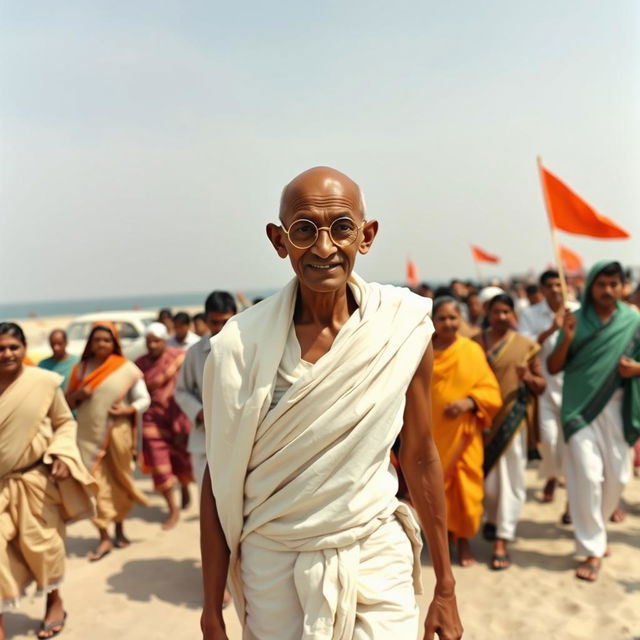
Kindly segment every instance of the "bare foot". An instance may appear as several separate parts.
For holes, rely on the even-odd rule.
[[[542,502],[549,503],[553,501],[557,482],[555,478],[550,478],[545,485],[543,491]]]
[[[622,508],[618,506],[614,511],[610,517],[610,521],[614,523],[618,523],[623,522],[626,516],[625,512]]]
[[[464,567],[468,567],[472,566],[476,564],[476,559],[472,552],[470,545],[469,540],[465,538],[458,538],[458,558],[460,566]]]
[[[41,628],[37,633],[37,637],[43,639],[53,637],[62,631],[66,618],[66,613],[63,606],[62,600],[59,594],[58,589],[48,594],[47,598],[46,613]]]
[[[188,485],[181,487],[181,508],[184,510],[188,508],[191,502],[191,498],[189,489]]]
[[[585,561],[581,562],[578,566],[575,573],[576,577],[583,580],[592,582],[596,581],[601,565],[601,559],[594,557],[587,557]]]
[[[97,561],[101,559],[105,556],[110,553],[113,548],[113,543],[108,539],[101,539],[96,549],[88,554],[88,559],[93,562]]]
[[[131,543],[129,539],[125,536],[123,528],[123,523],[116,523],[115,530],[115,545],[118,549],[122,549],[128,547]]]
[[[177,510],[172,510],[169,514],[168,518],[163,522],[162,527],[163,530],[168,530],[174,528],[177,523],[179,518],[179,514]]]

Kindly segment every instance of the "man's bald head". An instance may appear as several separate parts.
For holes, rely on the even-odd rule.
[[[350,211],[364,219],[366,213],[364,197],[359,186],[349,177],[333,168],[321,166],[309,169],[298,175],[284,187],[281,197],[279,218],[282,220],[298,210],[310,207],[319,208],[344,206],[345,211]]]

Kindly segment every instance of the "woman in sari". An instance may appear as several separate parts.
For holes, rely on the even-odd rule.
[[[124,533],[123,521],[135,502],[146,506],[149,500],[133,485],[132,466],[136,440],[135,433],[138,420],[149,406],[150,398],[140,370],[123,356],[115,327],[109,322],[100,322],[94,325],[80,361],[72,371],[66,398],[72,409],[76,410],[78,425],[78,445],[83,459],[98,484],[97,505],[97,516],[93,521],[99,531],[100,539],[98,546],[88,557],[93,561],[99,560],[114,548],[107,529],[110,522],[115,522],[115,545],[120,548],[130,544]]]
[[[483,346],[490,364],[500,385],[503,405],[485,438],[484,458],[486,522],[483,532],[486,538],[494,540],[494,545],[491,568],[495,570],[507,569],[510,565],[506,544],[514,539],[517,522],[526,497],[525,476],[528,450],[534,448],[536,443],[536,399],[544,390],[546,385],[538,355],[541,346],[512,329],[516,321],[513,298],[506,294],[499,294],[491,299],[487,308],[488,327],[476,340]]]
[[[66,522],[94,515],[92,496],[96,489],[94,481],[83,464],[76,443],[76,424],[60,389],[62,376],[42,369],[23,365],[26,343],[24,334],[19,326],[13,323],[0,323],[0,640],[4,640],[3,612],[18,605],[20,596],[29,583],[35,580],[38,593],[47,593],[45,617],[37,634],[37,638],[50,638],[63,631],[66,615],[59,589],[64,576],[65,551],[64,542]]]
[[[159,322],[153,322],[147,329],[146,334],[147,354],[136,360],[136,364],[143,373],[145,382],[151,396],[151,405],[143,416],[143,449],[144,465],[152,474],[155,489],[165,497],[169,511],[169,516],[162,525],[162,529],[170,529],[177,523],[179,514],[173,494],[173,488],[179,481],[182,495],[182,509],[186,508],[190,502],[188,486],[193,480],[190,452],[186,448],[191,425],[186,416],[177,405],[174,396],[178,373],[185,357],[183,349],[167,347],[168,332],[165,325]]]
[[[433,312],[435,331],[433,339],[434,359],[432,378],[432,426],[434,440],[440,455],[444,476],[447,522],[451,546],[457,545],[459,562],[464,568],[476,562],[468,540],[478,532],[482,514],[483,488],[483,449],[482,430],[489,427],[502,405],[500,388],[480,346],[468,338],[458,335],[461,319],[460,306],[453,297],[443,297],[435,300]]]

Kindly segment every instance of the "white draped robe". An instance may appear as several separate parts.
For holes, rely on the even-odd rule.
[[[294,561],[287,572],[293,574],[299,607],[301,638],[343,640],[356,637],[362,591],[359,569],[363,542],[371,539],[379,529],[399,524],[410,542],[414,557],[410,571],[415,592],[420,593],[420,531],[408,508],[396,500],[397,479],[389,461],[389,451],[402,427],[406,391],[432,335],[433,326],[429,317],[431,302],[404,289],[367,283],[354,274],[348,283],[359,307],[339,332],[329,352],[308,368],[269,411],[276,376],[293,320],[298,285],[295,279],[276,295],[235,317],[212,341],[212,353],[205,367],[203,395],[208,462],[221,525],[230,551],[230,585],[241,620],[246,623],[245,610],[252,610],[251,598],[278,600],[286,595],[273,588],[256,593],[244,586],[240,555],[246,544],[265,553],[264,562],[271,552],[293,553]],[[245,631],[245,638],[277,638],[279,632]],[[405,606],[415,615],[415,593]],[[282,630],[293,622],[284,618]]]

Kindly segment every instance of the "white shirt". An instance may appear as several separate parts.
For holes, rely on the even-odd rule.
[[[538,336],[551,327],[555,314],[545,299],[543,301],[527,308],[522,311],[519,318],[519,332],[537,342]],[[540,358],[542,362],[542,371],[547,384],[545,395],[553,401],[556,406],[561,406],[562,395],[563,373],[561,372],[555,375],[549,373],[547,367],[547,358],[553,351],[555,347],[559,330],[555,330],[541,345]],[[578,307],[577,303],[570,302],[569,306],[574,312]]]
[[[192,331],[189,331],[186,336],[183,342],[178,341],[175,336],[170,337],[167,341],[167,345],[171,347],[182,349],[184,351],[186,351],[192,346],[200,341],[200,337]]]

